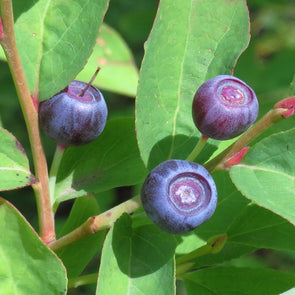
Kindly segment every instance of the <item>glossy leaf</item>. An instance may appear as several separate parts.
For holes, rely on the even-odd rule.
[[[250,246],[254,246],[258,248],[265,248],[281,250],[288,250],[295,251],[295,227],[285,219],[264,208],[258,206],[253,204],[247,206],[239,217],[232,224],[228,231],[229,241],[236,243]]]
[[[249,28],[247,8],[243,0],[185,1],[179,0],[171,2],[170,0],[161,0],[158,12],[151,34],[145,46],[145,54],[140,74],[138,93],[136,104],[136,124],[138,141],[141,155],[145,164],[151,167],[169,158],[185,158],[192,149],[197,140],[195,136],[199,134],[193,122],[191,114],[191,108],[194,95],[199,86],[206,80],[220,74],[230,74],[238,57],[248,44],[249,38]]]
[[[253,147],[250,150],[241,163],[233,167],[230,171],[230,175],[237,188],[241,191],[243,195],[259,205],[268,209],[280,215],[295,225],[295,188],[295,129],[275,134],[262,140]]]
[[[38,95],[41,100],[47,99],[65,87],[77,74],[81,70],[90,54],[93,47],[108,4],[108,0],[103,0],[99,1],[93,0],[86,1],[74,0],[70,2],[66,0],[45,0],[35,1],[31,0],[27,1],[18,0],[13,2],[13,6],[15,19],[15,30],[16,40],[18,48],[25,74],[31,93]]]
[[[270,211],[249,202],[246,198],[244,198],[231,181],[227,172],[217,172],[214,176],[218,192],[218,204],[215,212],[212,217],[194,231],[187,235],[181,237],[181,240],[175,252],[179,255],[187,254],[195,249],[205,245],[210,238],[218,235],[227,234],[227,240],[225,245],[219,253],[211,255],[204,255],[195,259],[195,267],[200,267],[220,263],[250,253],[259,248],[266,248],[270,249],[295,251],[295,227],[286,220]]]
[[[91,54],[86,64],[81,71],[81,72],[74,78],[88,83],[98,66],[101,67],[98,77],[91,83],[98,88],[103,89],[128,96],[135,97],[137,92],[138,80],[138,70],[135,64],[132,53],[127,44],[122,38],[117,31],[105,24],[100,27],[100,31]],[[6,58],[2,47],[0,47],[0,60],[6,60]]]
[[[35,177],[31,173],[29,167],[29,162],[26,153],[21,145],[13,135],[6,130],[0,127],[0,180],[1,178],[0,186],[0,190],[8,190],[26,186],[30,185],[35,182]]]
[[[92,258],[101,248],[105,233],[106,232],[102,231],[94,235],[89,236],[78,241],[70,245],[64,249],[57,252],[58,256],[60,257],[64,264],[67,270],[68,278],[73,278],[79,275]],[[65,235],[75,229],[88,219],[89,217],[94,216],[99,214],[99,208],[97,203],[95,199],[87,196],[76,199],[69,216],[63,229],[59,236],[61,237]]]
[[[88,193],[104,191],[116,187],[136,184],[142,181],[146,174],[146,170],[140,157],[136,142],[133,119],[126,118],[112,120],[107,122],[106,127],[102,134],[93,142],[87,145],[81,147],[69,148],[66,150],[61,163],[57,177],[56,192],[55,197],[57,203],[72,198],[78,197]]]
[[[165,233],[153,225],[148,225],[132,229],[131,218],[127,215],[123,215],[109,232],[107,236],[103,250],[96,295],[101,295],[116,294],[120,295],[151,294],[163,295],[175,293],[174,287],[174,267],[173,256],[176,243],[174,237]]]
[[[102,26],[91,55],[87,63],[83,69],[78,75],[76,79],[81,81],[88,82],[98,66],[101,68],[100,72],[97,78],[94,80],[93,85],[101,89],[105,89],[110,91],[129,96],[134,97],[136,96],[138,80],[138,71],[133,58],[132,53],[122,38],[114,29],[104,23]]]
[[[66,294],[67,281],[65,269],[57,256],[46,247],[31,227],[23,217],[13,206],[0,197],[0,277],[0,293],[7,295],[39,295],[40,293],[49,295]]]
[[[190,274],[184,275],[184,281],[188,295],[193,295],[197,294],[208,295],[224,294],[229,295],[233,294],[254,295],[268,294],[269,295],[276,295],[289,289],[295,285],[295,277],[293,274],[289,274],[269,269],[259,268],[218,267],[209,268],[201,269]]]
[[[229,177],[227,172],[219,172],[213,175],[217,187],[218,195],[218,202],[217,207],[212,217],[192,232],[188,234],[183,236],[182,243],[179,244],[177,248],[177,254],[184,254],[193,250],[198,246],[206,244],[207,240],[214,236],[227,233],[229,227],[234,221],[241,213],[247,205],[250,202],[242,196],[237,190],[231,181]],[[196,241],[199,239],[199,242]]]

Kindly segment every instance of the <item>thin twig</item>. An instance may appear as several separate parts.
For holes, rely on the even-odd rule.
[[[106,229],[111,227],[114,223],[124,212],[129,214],[135,212],[141,205],[140,198],[141,197],[137,196],[99,215],[91,217],[85,222],[80,226],[68,234],[53,242],[48,245],[50,249],[54,251],[58,251],[71,244],[74,242],[93,234],[97,233],[98,231]]]
[[[225,169],[225,164],[227,160],[228,160],[237,153],[241,151],[245,147],[252,141],[267,129],[280,120],[284,119],[283,115],[287,110],[284,108],[273,108],[266,114],[257,122],[240,137],[231,145],[225,150],[217,156],[208,162],[204,165],[208,171],[212,173],[215,171]]]

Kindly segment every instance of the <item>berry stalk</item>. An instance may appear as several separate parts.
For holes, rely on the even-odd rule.
[[[116,206],[109,210],[99,215],[91,217],[85,222],[80,226],[71,232],[57,240],[52,242],[48,245],[50,249],[56,252],[66,247],[74,242],[93,234],[97,233],[98,231],[106,229],[111,227],[114,223],[124,212],[129,214],[135,212],[141,205],[140,198],[141,197],[137,196],[129,200]]]
[[[256,138],[266,130],[276,123],[287,117],[286,116],[286,112],[288,112],[294,108],[294,106],[290,107],[277,107],[278,104],[276,104],[273,109],[272,109],[267,113],[258,121],[251,127],[229,147],[217,156],[208,162],[204,165],[207,170],[212,173],[216,171],[226,169],[227,167],[226,162],[231,158],[238,153],[244,148],[253,140]]]
[[[38,182],[33,185],[37,201],[39,218],[40,234],[42,239],[46,244],[54,240],[55,240],[54,217],[51,209],[49,189],[47,164],[41,140],[38,119],[38,114],[29,90],[15,40],[13,11],[11,0],[1,0],[1,5],[3,29],[3,35],[0,41],[6,55],[7,60],[14,82],[21,107],[24,117],[28,133],[32,151],[35,172]]]
[[[193,267],[195,263],[194,264],[193,260],[201,256],[209,254],[215,254],[221,251],[225,244],[227,240],[227,234],[222,234],[224,235],[220,235],[212,237],[208,240],[207,244],[187,254],[183,255],[176,259],[176,275],[179,276],[187,271]]]
[[[205,145],[208,139],[208,137],[202,134],[199,140],[194,148],[187,158],[186,160],[189,161],[194,161]]]
[[[76,288],[80,286],[92,284],[97,282],[98,277],[98,273],[92,273],[94,274],[89,274],[80,276],[76,278],[69,279],[68,284],[68,288]]]

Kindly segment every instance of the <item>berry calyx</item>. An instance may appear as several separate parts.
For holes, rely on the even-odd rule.
[[[59,144],[65,146],[77,146],[86,144],[92,141],[100,135],[104,128],[106,123],[108,111],[103,95],[98,89],[89,84],[79,81],[74,80],[62,91],[51,98],[40,103],[39,108],[39,123],[44,133]]]
[[[141,199],[143,207],[148,217],[158,226],[163,230],[172,234],[182,234],[191,231],[211,217],[215,210],[217,202],[217,192],[215,183],[212,177],[204,167],[196,163],[183,160],[168,160],[163,162],[153,169],[147,177],[143,185],[141,193]]]
[[[192,114],[194,122],[199,131],[206,136],[214,139],[225,140],[233,138],[241,134],[249,128],[257,118],[259,106],[255,92],[245,83],[236,77],[228,75],[219,75],[207,81],[200,86],[194,97],[192,108]]]

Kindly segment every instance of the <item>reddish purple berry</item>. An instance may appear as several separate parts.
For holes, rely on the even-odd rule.
[[[201,133],[206,136],[214,139],[225,140],[233,138],[241,134],[249,128],[257,118],[259,106],[257,98],[254,91],[245,83],[236,77],[228,75],[220,75],[203,83],[197,91],[193,101],[192,112],[194,123]]]
[[[82,91],[87,87],[87,83],[76,81],[72,81],[67,88],[49,99],[40,103],[39,108],[39,122],[42,129],[48,136],[59,144],[66,146],[77,146],[86,144],[92,141],[100,135],[104,128],[106,123],[108,111],[103,95],[99,90],[92,86],[91,86],[81,95]]]
[[[142,187],[141,196],[142,205],[147,215],[158,227],[167,232],[173,234],[182,234],[191,231],[211,217],[215,210],[217,202],[217,192],[215,183],[212,177],[204,167],[196,163],[183,160],[168,160],[163,162],[153,169],[147,177]]]

